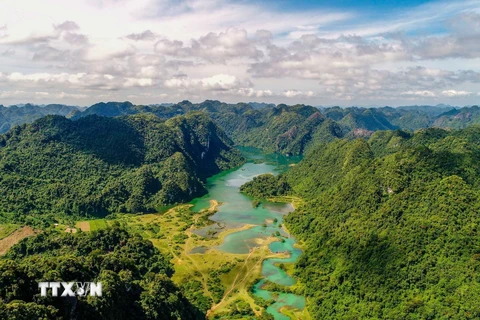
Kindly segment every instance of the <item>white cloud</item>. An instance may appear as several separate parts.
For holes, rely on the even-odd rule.
[[[146,30],[140,33],[133,33],[126,36],[126,38],[127,38],[134,41],[152,41],[158,38],[159,36],[150,30]]]
[[[442,95],[450,98],[457,97],[463,97],[472,95],[472,92],[463,91],[451,90],[444,90],[443,92],[442,90]]]
[[[428,90],[425,90],[421,91],[409,91],[403,92],[400,94],[406,96],[423,97],[434,97],[437,95],[433,92]]]
[[[25,99],[44,100],[49,99],[55,102],[55,100],[72,99],[76,100],[79,99],[84,99],[89,96],[85,94],[80,94],[61,92],[53,92],[31,91],[25,91],[17,90],[15,91],[0,91],[0,98],[5,99]]]
[[[168,94],[169,99],[205,99],[209,94],[234,101],[241,97],[277,102],[307,99],[312,103],[327,104],[342,100],[363,101],[367,104],[387,102],[398,103],[420,99],[424,102],[459,97],[474,103],[471,91],[480,92],[480,20],[478,0],[444,2],[406,8],[390,15],[366,15],[355,11],[326,9],[285,10],[281,5],[250,2],[146,0],[63,1],[59,0],[1,0],[0,5],[0,82],[3,92],[22,92],[37,97],[44,93],[75,92],[93,103],[102,96],[118,100],[137,96],[141,103],[155,103],[166,97],[155,93]],[[450,89],[466,87],[469,91]]]
[[[75,31],[80,29],[80,28],[77,23],[76,23],[73,21],[64,21],[63,23],[56,25],[54,25],[54,29],[64,31]]]
[[[315,93],[313,91],[301,92],[303,91],[293,90],[287,90],[283,92],[283,95],[288,98],[309,98],[314,97]]]
[[[271,97],[275,95],[270,89],[262,90],[257,90],[252,88],[252,84],[249,79],[241,80],[234,76],[225,74],[219,74],[211,77],[203,78],[193,78],[183,77],[168,79],[164,83],[167,88],[172,88],[182,90],[185,92],[207,93],[211,94],[224,96],[228,95],[232,96],[251,97]]]
[[[260,98],[271,97],[275,94],[270,90],[256,90],[252,88],[238,88],[240,89],[232,90],[231,94],[240,96],[245,97],[256,97]]]
[[[87,61],[104,61],[109,59],[118,58],[122,58],[134,55],[137,49],[132,45],[121,39],[115,39],[107,42],[103,42],[87,48],[85,54],[84,59]]]
[[[74,84],[78,84],[87,75],[84,73],[73,74],[63,73],[58,74],[44,73],[40,73],[24,74],[17,72],[15,72],[5,76],[5,79],[12,82],[49,82],[66,83],[66,82]]]
[[[179,78],[175,78],[169,79],[165,81],[165,85],[170,88],[174,88],[189,89],[193,88],[209,90],[220,90],[218,91],[236,89],[250,85],[249,81],[241,81],[236,77],[231,75],[223,74],[219,74],[211,77],[199,79],[185,77]]]
[[[153,85],[153,79],[149,78],[127,78],[125,84],[124,82],[124,86],[125,88],[136,87],[149,87]]]
[[[6,74],[0,73],[0,83],[4,82],[7,85],[13,85],[31,88],[35,88],[44,87],[49,89],[65,87],[71,89],[82,89],[90,91],[95,90],[119,90],[124,88],[153,86],[153,80],[148,78],[119,78],[109,74],[93,74],[79,73],[75,74],[61,73],[57,74],[51,73],[40,73],[24,74],[16,72],[17,73]]]
[[[182,57],[191,57],[198,58],[210,62],[217,62],[224,63],[229,60],[237,58],[259,59],[263,56],[263,52],[256,47],[255,39],[250,39],[246,30],[242,29],[230,28],[224,32],[216,33],[211,32],[197,39],[192,39],[190,46],[185,46],[182,41],[172,41],[165,39],[159,40],[155,45],[156,52],[171,56]],[[264,32],[260,31],[261,42],[269,37]]]
[[[4,26],[0,26],[0,39],[3,38],[7,37],[8,35],[8,30],[7,25],[2,25]]]

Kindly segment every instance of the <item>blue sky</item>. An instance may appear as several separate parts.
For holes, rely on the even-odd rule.
[[[325,9],[334,9],[353,10],[359,12],[370,12],[375,11],[379,14],[386,12],[392,12],[393,10],[404,9],[411,7],[415,7],[432,1],[407,0],[405,1],[381,0],[367,0],[363,1],[353,0],[318,0],[320,1],[308,0],[290,1],[282,0],[278,1],[272,0],[266,0],[265,3],[283,8],[285,10],[294,10],[299,11],[322,8]]]
[[[480,1],[373,1],[300,1],[138,0],[80,0],[73,2],[58,0],[1,0],[0,5],[0,104],[8,105],[25,102],[88,105],[98,101],[127,100],[141,104],[194,100],[216,99],[230,102],[253,101],[294,104],[365,106],[447,103],[457,105],[476,105],[480,90]]]

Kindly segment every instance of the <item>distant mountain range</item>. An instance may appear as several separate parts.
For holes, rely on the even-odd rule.
[[[22,104],[6,107],[0,104],[0,133],[7,132],[11,127],[26,123],[30,123],[37,119],[38,119],[47,115],[59,115],[66,116],[73,112],[79,112],[84,111],[79,107],[56,104],[44,105]]]
[[[220,125],[236,144],[263,148],[267,151],[289,154],[302,154],[317,142],[323,142],[338,138],[368,137],[374,132],[380,130],[403,130],[414,131],[422,128],[437,127],[457,129],[480,123],[480,108],[476,106],[460,108],[448,105],[429,106],[425,105],[374,108],[354,107],[345,108],[337,107],[320,108],[303,105],[288,106],[284,104],[248,103],[229,104],[212,100],[207,100],[201,103],[192,103],[186,100],[175,104],[135,105],[130,102],[117,102],[97,103],[83,111],[77,107],[58,105],[36,106],[28,104],[22,107],[0,107],[0,133],[5,132],[15,125],[29,122],[48,114],[55,114],[77,119],[92,115],[112,117],[145,113],[151,113],[163,119],[167,119],[193,111],[202,111],[206,113]]]

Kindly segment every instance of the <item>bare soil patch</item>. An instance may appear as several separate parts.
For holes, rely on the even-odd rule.
[[[83,231],[90,231],[90,222],[88,221],[83,221],[81,222],[77,222],[76,226]]]
[[[70,233],[76,233],[77,231],[77,229],[75,228],[67,228],[66,227],[65,232]]]
[[[4,239],[0,240],[0,255],[2,255],[6,253],[10,248],[21,240],[29,236],[33,236],[37,233],[35,230],[28,226],[26,226],[22,228],[18,230],[17,230]]]

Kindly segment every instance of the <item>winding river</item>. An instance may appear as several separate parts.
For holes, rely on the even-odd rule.
[[[199,235],[206,236],[232,228],[238,228],[247,224],[256,225],[249,229],[233,233],[225,237],[224,241],[217,249],[227,252],[240,254],[249,253],[250,249],[258,245],[255,240],[259,238],[266,239],[278,230],[285,241],[272,242],[269,247],[272,252],[289,252],[289,258],[272,258],[264,260],[262,267],[262,276],[275,283],[288,286],[293,285],[296,281],[275,264],[295,262],[302,251],[294,247],[295,239],[279,226],[283,221],[283,217],[294,208],[289,204],[263,202],[259,207],[253,208],[251,198],[239,193],[239,187],[259,174],[268,173],[276,174],[286,170],[288,165],[300,161],[298,157],[287,157],[280,155],[265,155],[255,149],[243,148],[242,151],[249,161],[238,169],[223,172],[208,179],[207,184],[208,194],[192,201],[192,210],[197,211],[209,207],[209,201],[213,199],[222,203],[218,210],[211,218],[217,224],[194,231]],[[254,294],[266,299],[274,299],[275,303],[266,310],[273,315],[276,320],[290,319],[279,311],[283,308],[289,308],[302,309],[306,306],[304,297],[287,293],[275,294],[262,288],[264,279],[254,285]],[[266,223],[266,227],[262,224]]]

